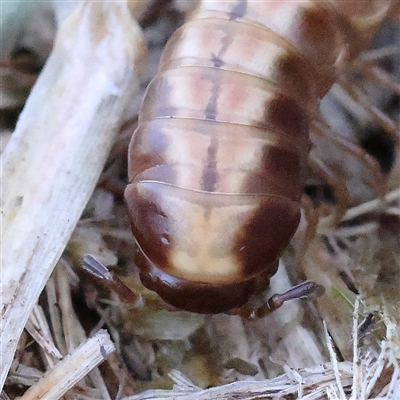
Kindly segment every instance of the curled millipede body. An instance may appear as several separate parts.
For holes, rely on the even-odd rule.
[[[346,63],[366,48],[390,6],[390,1],[376,0],[352,2],[334,1],[266,2],[238,0],[232,1],[203,1],[190,20],[175,33],[166,45],[157,75],[148,87],[139,118],[139,124],[130,144],[129,155],[129,184],[125,192],[133,232],[138,244],[137,262],[144,285],[158,292],[163,299],[179,308],[202,313],[219,313],[244,305],[252,294],[267,287],[271,276],[276,272],[278,257],[287,246],[296,230],[300,219],[300,200],[305,182],[309,147],[309,123],[318,108],[319,101],[335,81]]]

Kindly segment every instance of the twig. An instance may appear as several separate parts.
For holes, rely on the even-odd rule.
[[[139,84],[135,69],[143,57],[144,49],[140,29],[132,20],[124,2],[88,2],[81,3],[60,28],[54,49],[27,101],[16,128],[2,156],[1,230],[0,345],[0,392],[10,366],[21,333],[33,306],[60,256],[92,192],[100,174],[121,122],[121,117],[129,102],[138,92]]]
[[[93,337],[89,339],[61,361],[22,396],[19,400],[33,400],[39,399],[54,400],[58,399],[64,394],[106,358],[108,354],[114,351],[115,347],[108,334],[105,330],[101,330]]]

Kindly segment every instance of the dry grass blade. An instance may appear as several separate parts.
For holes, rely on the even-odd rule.
[[[43,309],[39,305],[35,305],[25,327],[25,328],[29,333],[40,345],[47,353],[58,359],[62,359],[62,355],[59,351],[55,345],[51,335],[50,329],[45,317]]]
[[[181,400],[232,399],[248,400],[255,399],[265,399],[296,398],[300,400],[344,400],[348,399],[357,400],[372,399],[370,400],[398,399],[399,389],[399,367],[397,362],[391,357],[392,345],[389,341],[382,341],[377,352],[366,346],[358,347],[357,342],[358,330],[358,307],[359,303],[357,299],[353,317],[353,328],[352,337],[355,354],[352,363],[348,361],[338,362],[332,343],[325,325],[326,344],[331,356],[331,363],[320,364],[310,368],[301,368],[296,370],[286,369],[286,373],[271,379],[256,381],[240,381],[203,390],[194,384],[179,371],[173,371],[169,374],[174,383],[173,390],[149,390],[137,395],[126,397],[122,400],[158,400],[177,399]]]
[[[8,371],[20,336],[32,308],[62,252],[91,194],[100,174],[121,122],[121,116],[129,101],[137,94],[138,80],[135,69],[142,59],[144,50],[140,30],[132,20],[124,3],[83,2],[65,22],[59,32],[54,49],[26,104],[15,130],[2,156],[2,192],[1,207],[2,211],[1,298],[1,319],[0,332],[1,350],[0,389],[3,384]]]
[[[298,375],[296,378],[293,373],[288,373],[274,378],[261,381],[242,381],[202,390],[193,385],[189,387],[187,382],[184,387],[180,384],[183,378],[175,379],[180,376],[179,372],[175,371],[171,372],[171,377],[178,382],[173,390],[150,390],[141,394],[125,398],[122,400],[148,400],[152,399],[163,400],[169,399],[192,400],[221,399],[238,399],[242,400],[284,398],[283,396],[298,395],[300,384],[303,390],[307,395],[301,398],[312,400],[324,398],[323,395],[331,386],[335,384],[335,373],[332,368],[332,364],[325,364],[312,368],[302,369],[297,371]],[[347,362],[338,363],[338,370],[341,375],[342,384],[349,385],[351,382],[351,363]]]
[[[115,347],[106,331],[101,330],[93,337],[89,339],[79,347],[71,354],[67,356],[39,380],[37,384],[30,388],[21,398],[21,400],[26,400],[41,399],[54,400],[58,399],[105,359],[107,355],[114,351]]]

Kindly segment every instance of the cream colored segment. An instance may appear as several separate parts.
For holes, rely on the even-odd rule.
[[[252,125],[261,125],[265,124],[265,116],[268,103],[276,97],[276,93],[272,92],[256,86],[252,86],[248,85],[244,86],[237,85],[235,81],[231,81],[227,78],[221,86],[218,98],[218,103],[219,105],[216,119],[221,120],[229,120],[229,122]]]
[[[262,169],[261,160],[262,162],[262,152],[265,146],[272,145],[274,141],[253,139],[238,146],[231,145],[231,147],[225,146],[218,152],[218,165],[220,166],[218,176],[218,181],[216,187],[216,191],[225,192],[229,191],[233,192],[238,191],[242,191],[245,184],[249,177],[249,172],[253,172]]]
[[[257,27],[244,27],[242,23],[237,23],[230,28],[227,24],[234,25],[226,21],[214,20],[199,21],[190,23],[182,28],[185,39],[176,44],[172,52],[167,51],[163,59],[186,59],[183,63],[186,65],[190,63],[186,60],[191,58],[198,66],[204,63],[198,60],[210,60],[210,65],[214,57],[220,57],[223,61],[222,69],[246,71],[266,79],[270,78],[275,66],[271,60],[276,60],[287,54],[290,44],[286,42],[271,32]],[[226,43],[229,39],[229,45],[226,47]]]
[[[167,147],[165,151],[165,158],[168,163],[174,164],[191,165],[202,168],[207,158],[207,152],[213,137],[216,136],[218,141],[216,157],[217,164],[217,168],[234,168],[246,170],[251,170],[258,166],[262,155],[262,149],[266,146],[276,145],[280,139],[275,134],[265,131],[264,137],[240,137],[235,133],[231,132],[238,127],[233,124],[231,126],[232,131],[229,133],[229,126],[215,123],[215,127],[206,133],[200,132],[196,129],[196,120],[190,120],[186,131],[181,131],[172,127],[164,128],[163,132],[170,141],[180,133],[179,140],[174,140],[173,145]],[[245,126],[242,126],[243,135],[246,135]]]
[[[293,30],[293,22],[298,20],[299,7],[308,8],[314,6],[317,1],[308,0],[296,1],[250,1],[242,2],[246,7],[244,11],[244,15],[239,18],[250,20],[254,25],[259,24],[270,28],[277,32],[279,35],[284,36]],[[213,15],[221,17],[215,11],[225,13],[228,18],[233,10],[233,3],[228,1],[215,1],[203,0],[200,4],[198,13],[195,18],[211,18]],[[240,9],[240,3],[238,8]]]
[[[254,78],[254,82],[249,76],[245,83],[238,74],[219,74],[215,71],[201,70],[194,67],[186,67],[181,70],[177,69],[166,76],[169,89],[168,106],[178,109],[177,116],[192,118],[206,118],[209,107],[215,101],[216,120],[251,125],[265,124],[265,112],[266,106],[276,95],[272,87],[262,87],[251,85],[261,83],[259,79]]]
[[[231,282],[242,279],[241,267],[232,255],[233,236],[241,226],[241,215],[248,213],[253,207],[248,206],[213,208],[207,210],[202,204],[194,204],[183,202],[179,207],[182,212],[182,221],[179,227],[180,231],[173,241],[173,248],[170,254],[170,261],[174,268],[172,274],[186,279],[207,282]],[[179,199],[174,199],[179,203]],[[179,206],[176,204],[174,208]]]
[[[163,133],[171,145],[167,147],[163,156],[166,164],[173,165],[176,171],[175,176],[175,184],[180,187],[200,188],[201,181],[202,167],[207,156],[207,150],[210,144],[211,136],[200,134],[194,130],[196,121],[188,120],[188,124],[187,130],[181,131],[173,127],[167,127],[163,128]]]
[[[286,55],[287,53],[287,49],[279,47],[270,41],[260,40],[257,38],[242,35],[238,32],[234,37],[233,41],[227,48],[224,54],[223,58],[226,64],[221,67],[222,68],[231,69],[230,65],[239,65],[247,72],[253,75],[257,75],[266,79],[271,79],[271,77],[276,68],[274,61]],[[246,59],[246,63],[242,61]]]
[[[243,196],[238,200],[237,196],[221,195],[211,195],[207,193],[186,190],[178,191],[176,187],[166,185],[158,188],[158,196],[159,207],[167,217],[173,235],[169,252],[169,263],[172,267],[167,272],[174,276],[194,281],[220,283],[227,283],[241,280],[243,277],[240,265],[232,253],[235,235],[241,228],[245,220],[250,217],[258,203],[258,199],[250,196]]]
[[[205,111],[212,95],[212,91],[214,86],[213,82],[202,79],[201,71],[197,68],[184,68],[171,71],[162,78],[166,78],[169,89],[168,94],[170,95],[165,99],[165,103],[170,107],[176,108],[179,115],[184,114],[184,116],[192,118],[205,118]]]
[[[187,126],[185,130],[179,130],[173,127],[166,127],[162,130],[169,142],[174,143],[166,149],[165,156],[169,164],[175,164],[180,171],[176,173],[175,182],[176,186],[202,189],[202,178],[203,168],[207,159],[207,152],[213,136],[218,137],[218,146],[216,156],[216,165],[217,179],[215,191],[225,193],[236,193],[241,192],[244,182],[248,177],[248,172],[263,168],[260,164],[264,147],[276,145],[278,141],[277,135],[264,130],[264,137],[251,136],[246,138],[246,127],[242,126],[213,123],[208,124],[208,133],[198,131],[205,124],[198,124],[199,121],[187,120]],[[171,141],[178,136],[179,140]],[[280,139],[281,147],[283,146],[282,139]]]

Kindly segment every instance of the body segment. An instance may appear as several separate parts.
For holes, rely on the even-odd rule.
[[[125,193],[133,231],[139,246],[137,261],[143,283],[173,305],[191,311],[210,313],[222,312],[243,305],[252,294],[267,287],[269,279],[276,271],[277,260],[297,229],[300,217],[300,200],[305,182],[309,147],[308,126],[321,98],[335,81],[346,59],[353,56],[365,46],[389,6],[387,1],[360,2],[357,11],[339,2],[252,2],[248,1],[214,2],[202,2],[193,18],[174,34],[164,50],[158,74],[148,87],[136,130],[129,149],[129,184]],[[349,35],[363,31],[355,41]]]

